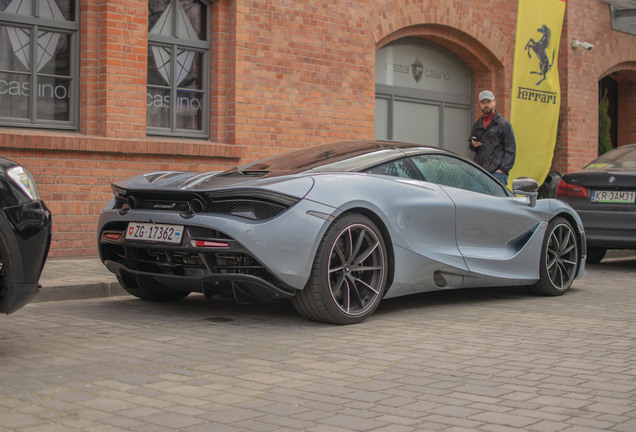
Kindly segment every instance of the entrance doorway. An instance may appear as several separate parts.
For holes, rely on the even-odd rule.
[[[468,156],[468,137],[472,123],[472,113],[473,75],[469,68],[450,52],[434,44],[422,40],[409,38],[394,42],[378,50],[376,54],[376,90],[375,137],[380,140],[401,141],[441,147]]]
[[[617,147],[618,120],[618,85],[616,81],[609,76],[606,76],[599,81],[599,107],[604,98],[607,98],[608,105],[607,108],[607,114],[610,120],[610,125],[609,136],[612,149]]]

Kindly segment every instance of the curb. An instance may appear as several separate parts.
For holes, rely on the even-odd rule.
[[[88,283],[76,285],[64,286],[42,286],[38,293],[31,303],[56,301],[73,300],[99,298],[104,298],[118,296],[129,295],[120,285],[118,282],[98,282],[94,283]]]
[[[40,279],[41,288],[38,293],[30,302],[34,303],[114,297],[119,296],[131,296],[121,286],[113,275],[95,258],[87,259],[67,259],[47,261],[44,271]],[[607,253],[606,259],[621,258],[636,258],[635,250],[612,250]]]

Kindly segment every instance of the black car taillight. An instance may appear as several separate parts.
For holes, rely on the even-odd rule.
[[[581,186],[571,184],[562,179],[558,184],[556,193],[557,197],[561,196],[568,197],[573,197],[588,198],[588,192],[586,188]]]

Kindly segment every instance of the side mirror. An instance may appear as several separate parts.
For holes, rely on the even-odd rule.
[[[534,179],[526,177],[519,177],[515,179],[514,178],[512,186],[513,191],[516,195],[529,197],[530,201],[530,206],[535,207],[538,194],[539,185]]]

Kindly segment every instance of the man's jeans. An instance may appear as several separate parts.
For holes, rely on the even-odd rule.
[[[509,175],[502,172],[494,172],[493,175],[496,179],[500,181],[503,185],[507,186]]]

